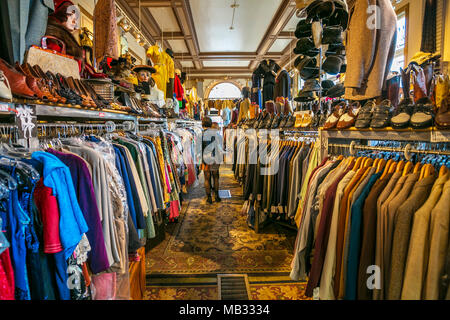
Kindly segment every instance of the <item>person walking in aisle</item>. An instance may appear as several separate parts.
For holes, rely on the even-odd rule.
[[[205,190],[207,198],[207,203],[212,204],[211,190],[212,186],[212,179],[214,182],[213,188],[216,202],[220,202],[221,200],[219,196],[219,171],[223,156],[222,142],[222,138],[218,130],[217,131],[218,125],[214,126],[210,117],[204,117],[202,123],[203,128],[204,130],[202,142],[202,153],[203,157],[201,167],[204,173],[205,183]]]

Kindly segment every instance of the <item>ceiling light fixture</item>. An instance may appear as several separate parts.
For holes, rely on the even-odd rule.
[[[240,5],[236,3],[236,0],[234,0],[234,2],[231,6],[231,7],[233,10],[232,22],[230,27],[229,30],[234,30],[234,25],[235,11],[239,6]]]

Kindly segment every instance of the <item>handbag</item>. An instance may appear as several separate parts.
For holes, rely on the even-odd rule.
[[[0,70],[0,98],[6,99],[12,101],[12,95],[10,86],[9,82],[7,78],[4,74],[3,71]]]
[[[68,55],[55,52],[55,51],[46,49],[46,38],[50,38],[45,36],[42,40],[43,44],[43,49],[36,46],[31,46],[27,52],[25,58],[25,62],[32,66],[37,65],[42,69],[45,73],[49,71],[55,74],[60,74],[67,78],[68,77],[72,77],[75,79],[80,79],[79,65],[77,61],[72,57]],[[65,52],[65,45],[63,45],[63,52]]]

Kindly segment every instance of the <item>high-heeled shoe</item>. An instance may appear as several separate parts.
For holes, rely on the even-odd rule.
[[[97,99],[93,101],[99,102],[97,103],[101,105],[99,107],[103,109],[107,109],[110,107],[110,103],[104,98],[100,95],[96,93],[94,89],[88,83],[82,82],[81,82],[84,86],[86,90],[90,93],[91,96],[96,98]]]
[[[61,85],[61,84],[57,76],[50,72],[47,72],[46,75],[53,80],[53,83],[56,88],[57,93],[61,96],[65,98],[66,98],[66,102],[67,104],[76,105],[77,103],[77,97],[72,94],[71,93],[71,92]]]
[[[56,98],[58,103],[60,103],[65,104],[67,101],[67,99],[61,96],[56,92],[56,88],[54,84],[52,79],[48,78],[47,76],[40,67],[39,65],[36,65],[31,68],[41,77],[41,78],[46,80],[47,84],[52,95]]]
[[[87,98],[87,97],[82,94],[78,89],[73,81],[73,78],[71,77],[66,77],[65,80],[66,84],[70,87],[70,89],[80,96],[82,99],[82,103],[81,105],[85,107],[90,107],[91,105],[90,101]]]
[[[84,88],[79,80],[75,79],[71,77],[71,80],[81,93],[86,99],[89,103],[91,107],[96,108],[97,108],[97,104],[96,103],[89,94]]]
[[[58,80],[61,87],[70,95],[71,99],[74,99],[76,102],[73,104],[81,106],[83,101],[82,97],[75,92],[67,83],[66,78],[60,74],[57,74],[56,77]]]

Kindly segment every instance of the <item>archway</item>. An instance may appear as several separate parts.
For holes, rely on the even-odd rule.
[[[205,100],[208,99],[233,98],[240,98],[242,93],[242,86],[239,82],[231,80],[224,80],[220,81],[215,81],[209,85],[205,92]]]

